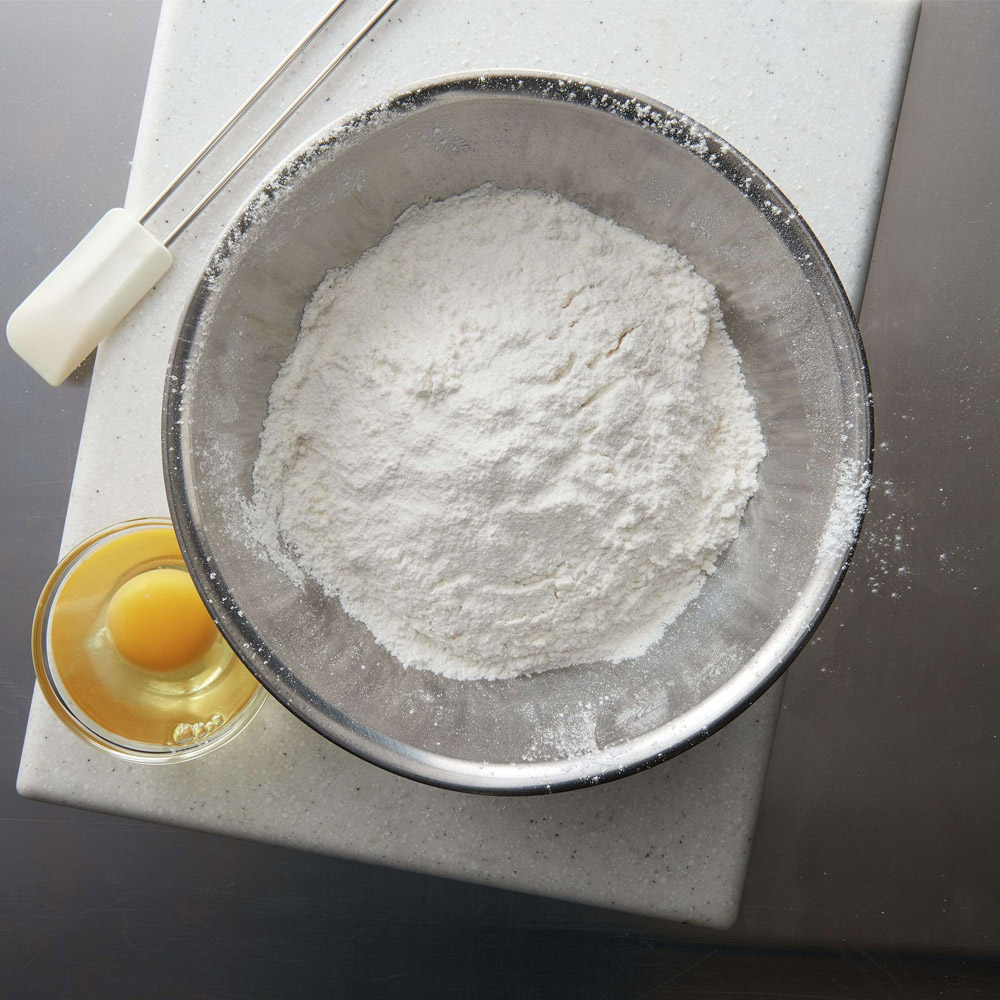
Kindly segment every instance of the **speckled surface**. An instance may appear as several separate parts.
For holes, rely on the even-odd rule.
[[[534,68],[585,76],[648,94],[701,120],[747,154],[783,187],[824,243],[856,307],[860,302],[917,11],[911,0],[878,3],[686,2],[555,0],[504,3],[402,0],[391,16],[175,246],[174,269],[99,351],[64,535],[64,550],[103,525],[134,516],[167,513],[159,462],[160,396],[169,345],[188,295],[219,231],[263,174],[281,157],[326,123],[425,77],[489,67]],[[725,926],[736,913],[780,698],[777,688],[720,734],[666,765],[609,785],[545,798],[489,799],[420,786],[359,761],[314,734],[273,702],[238,740],[199,761],[158,768],[129,765],[95,753],[63,730],[35,691],[17,786],[24,795],[698,923]],[[127,201],[137,213],[326,7],[323,0],[272,3],[167,1],[162,14]],[[229,159],[360,25],[376,4],[355,0],[321,39],[150,227],[160,235]]]

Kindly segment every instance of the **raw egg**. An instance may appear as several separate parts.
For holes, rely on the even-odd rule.
[[[154,569],[141,573],[124,583],[112,597],[107,610],[106,625],[110,639],[119,655],[133,664],[146,670],[167,671],[187,666],[206,653],[216,639],[218,632],[187,571],[171,567]]]
[[[258,693],[258,685],[223,638],[187,572],[172,525],[152,520],[111,529],[77,551],[57,570],[43,594],[41,620],[47,624],[37,657],[48,664],[39,676],[60,692],[60,699],[91,732],[102,732],[138,748],[184,748],[204,740],[243,717]]]

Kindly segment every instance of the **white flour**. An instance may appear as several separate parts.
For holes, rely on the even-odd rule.
[[[557,196],[488,187],[405,213],[390,235],[352,267],[329,273],[304,313],[300,338],[273,385],[254,476],[256,532],[277,558],[279,537],[297,562],[407,666],[431,669],[455,678],[500,678],[596,660],[619,660],[641,654],[692,599],[737,531],[765,450],[752,399],[744,387],[737,353],[726,335],[714,289],[679,255]]]
[[[857,462],[846,459],[840,465],[837,487],[829,517],[819,544],[818,559],[842,558],[846,549],[858,532],[859,524],[866,508],[870,476]]]

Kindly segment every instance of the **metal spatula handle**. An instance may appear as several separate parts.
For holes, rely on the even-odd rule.
[[[15,352],[52,385],[59,385],[146,295],[171,266],[173,258],[167,246],[176,239],[381,20],[399,0],[387,0],[350,41],[338,53],[161,242],[143,225],[182,183],[344,5],[348,0],[338,0],[170,183],[138,220],[119,208],[110,210],[11,315],[6,326],[8,341]]]

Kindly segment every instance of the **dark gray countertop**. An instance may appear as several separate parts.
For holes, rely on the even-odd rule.
[[[1000,104],[1000,3],[930,3],[922,14],[861,323],[876,389],[877,482],[859,553],[836,605],[789,675],[740,922],[727,934],[702,932],[563,903],[19,800],[12,789],[31,686],[28,631],[35,598],[55,560],[87,388],[87,368],[58,390],[47,387],[6,349],[0,351],[0,524],[3,711],[8,721],[0,751],[0,885],[0,996],[105,998],[115,991],[146,998],[363,996],[406,997],[992,997],[1000,995],[1000,854],[995,847],[1000,815],[997,651],[997,440],[1000,340],[996,109]],[[105,207],[122,201],[157,17],[156,3],[27,3],[4,3],[0,47],[3,211],[0,311],[5,317]]]

